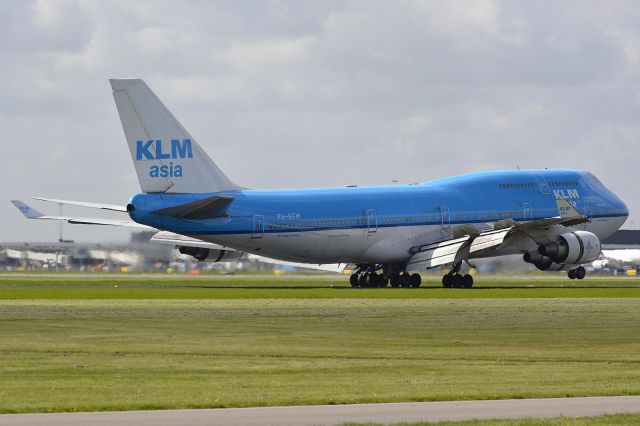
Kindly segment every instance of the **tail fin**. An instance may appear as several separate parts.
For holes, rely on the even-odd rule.
[[[142,192],[184,193],[216,192],[241,188],[230,181],[158,98],[142,79],[110,79],[115,101],[138,177]]]

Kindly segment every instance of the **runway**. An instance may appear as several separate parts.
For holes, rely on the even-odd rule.
[[[509,419],[532,417],[544,418],[561,416],[574,417],[607,414],[640,412],[640,396],[621,396],[617,397],[598,397],[464,401],[338,405],[208,409],[110,412],[0,415],[0,425],[11,425],[28,426],[46,424],[51,426],[100,425],[127,425],[150,426],[183,425],[271,426],[337,425],[347,422],[373,422],[384,423],[484,419],[494,418]]]

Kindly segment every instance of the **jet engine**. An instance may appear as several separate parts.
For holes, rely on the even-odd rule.
[[[553,262],[551,258],[541,255],[537,252],[526,252],[523,257],[523,259],[525,262],[534,264],[538,269],[543,270],[548,270],[552,266]]]
[[[589,263],[595,260],[599,257],[601,250],[600,240],[596,235],[590,232],[582,231],[575,231],[561,234],[551,241],[539,246],[537,252],[528,252],[524,254],[523,259],[525,262],[534,264],[539,270],[551,270],[556,271],[572,269],[577,265]]]
[[[601,250],[601,246],[599,238],[593,233],[585,231],[574,231],[565,233],[558,236],[553,240],[538,247],[538,254],[544,257],[550,258],[553,262],[560,264],[580,264],[589,263],[595,260],[599,257]]]
[[[242,256],[243,252],[237,251],[222,250],[199,247],[180,246],[178,249],[180,253],[192,256],[198,261],[217,262],[226,262],[236,260]]]

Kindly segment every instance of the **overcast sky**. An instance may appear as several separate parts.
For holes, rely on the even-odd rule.
[[[489,169],[564,167],[591,170],[627,203],[632,213],[627,227],[640,227],[640,202],[637,197],[640,151],[640,4],[636,1],[325,1],[30,1],[0,1],[0,125],[2,141],[0,200],[0,241],[57,239],[57,224],[24,220],[8,200],[40,196],[122,204],[139,189],[107,78],[142,77],[233,181],[251,188],[281,188],[418,182],[442,176]],[[83,241],[123,240],[128,234],[120,230],[65,224],[65,237]],[[45,213],[57,213],[57,206],[35,201],[31,205]],[[65,208],[65,213],[96,216],[96,210]]]

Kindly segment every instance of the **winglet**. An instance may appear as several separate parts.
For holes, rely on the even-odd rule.
[[[584,217],[577,211],[577,209],[565,199],[557,199],[556,201],[558,209],[560,216],[563,220],[574,219],[579,219]]]
[[[21,201],[19,200],[12,200],[12,205],[13,203],[16,208],[18,208],[23,215],[29,219],[36,219],[40,218],[44,216],[43,214],[27,205]]]

